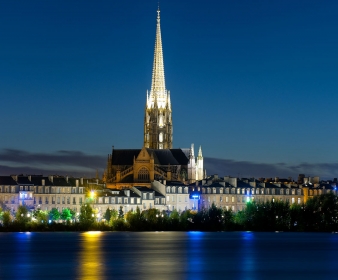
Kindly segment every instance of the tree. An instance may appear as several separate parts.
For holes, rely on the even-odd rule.
[[[123,208],[121,205],[118,213],[118,218],[120,219],[124,218],[124,215]]]
[[[9,226],[11,222],[11,216],[9,211],[5,211],[3,212],[2,213],[2,223],[5,228],[9,227]]]
[[[26,224],[30,219],[30,215],[28,209],[25,205],[19,205],[16,214],[16,221],[21,224]]]
[[[48,222],[48,211],[44,211],[39,209],[36,212],[35,210],[34,217],[37,219],[38,223],[47,224]]]
[[[70,221],[73,217],[73,216],[70,209],[69,208],[65,208],[64,210],[63,208],[61,215],[61,219],[65,221]]]
[[[92,225],[95,221],[95,214],[93,210],[93,209],[89,203],[86,203],[81,205],[79,219],[80,224],[86,228],[87,228]]]
[[[56,221],[60,219],[60,215],[59,211],[55,208],[52,208],[49,213],[49,217],[52,221]]]
[[[112,209],[111,211],[108,207],[103,217],[107,222],[109,222],[111,217],[111,213]]]

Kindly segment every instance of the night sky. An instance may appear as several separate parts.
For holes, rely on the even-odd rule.
[[[299,173],[331,179],[338,176],[337,144],[338,140],[337,117],[338,91],[338,1],[285,0],[281,1],[263,0],[259,1],[195,0],[184,1],[162,0],[160,4],[166,87],[171,92],[174,132],[174,148],[187,148],[194,142],[196,151],[201,144],[208,174],[228,175],[246,177],[296,177]],[[16,173],[59,174],[94,176],[97,168],[101,175],[112,146],[116,148],[141,148],[143,143],[143,127],[146,90],[150,90],[156,26],[157,0],[101,1],[45,1],[0,1],[0,101],[1,107],[0,176]]]

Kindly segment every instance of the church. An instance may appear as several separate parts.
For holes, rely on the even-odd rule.
[[[151,85],[151,90],[147,91],[144,121],[144,143],[142,149],[112,149],[112,153],[108,155],[107,166],[104,176],[104,180],[108,188],[121,189],[139,186],[151,187],[151,182],[158,180],[174,181],[189,184],[204,178],[202,149],[199,147],[198,155],[195,158],[194,147],[193,143],[188,149],[173,148],[173,134],[172,111],[170,96],[170,92],[166,89],[165,82],[163,54],[160,23],[160,11],[158,8],[157,13],[157,21],[152,78]]]

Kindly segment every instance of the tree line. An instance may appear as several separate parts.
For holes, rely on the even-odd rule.
[[[97,213],[90,203],[81,204],[80,212],[76,213],[67,207],[60,212],[55,208],[49,211],[38,209],[31,212],[23,205],[19,206],[14,216],[6,208],[0,209],[0,231],[71,231],[94,230],[133,231],[232,231],[236,230],[257,231],[338,231],[338,205],[337,196],[331,193],[309,198],[306,203],[291,205],[287,202],[278,200],[263,202],[251,201],[247,203],[245,209],[236,213],[226,209],[217,207],[213,204],[210,208],[204,208],[199,211],[187,210],[182,212],[174,211],[160,211],[154,208],[142,211],[138,208],[134,211],[124,213],[122,207],[118,210],[108,208],[102,216]]]

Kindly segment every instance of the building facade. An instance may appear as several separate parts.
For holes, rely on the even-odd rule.
[[[46,177],[38,175],[30,175],[26,176],[20,175],[13,175],[11,176],[0,176],[0,202],[13,212],[17,211],[18,205],[26,205],[29,209],[33,210],[35,209],[48,210],[55,208],[61,211],[65,208],[68,208],[78,212],[80,209],[81,204],[85,202],[84,179],[82,178],[72,178],[60,176],[50,176]]]

